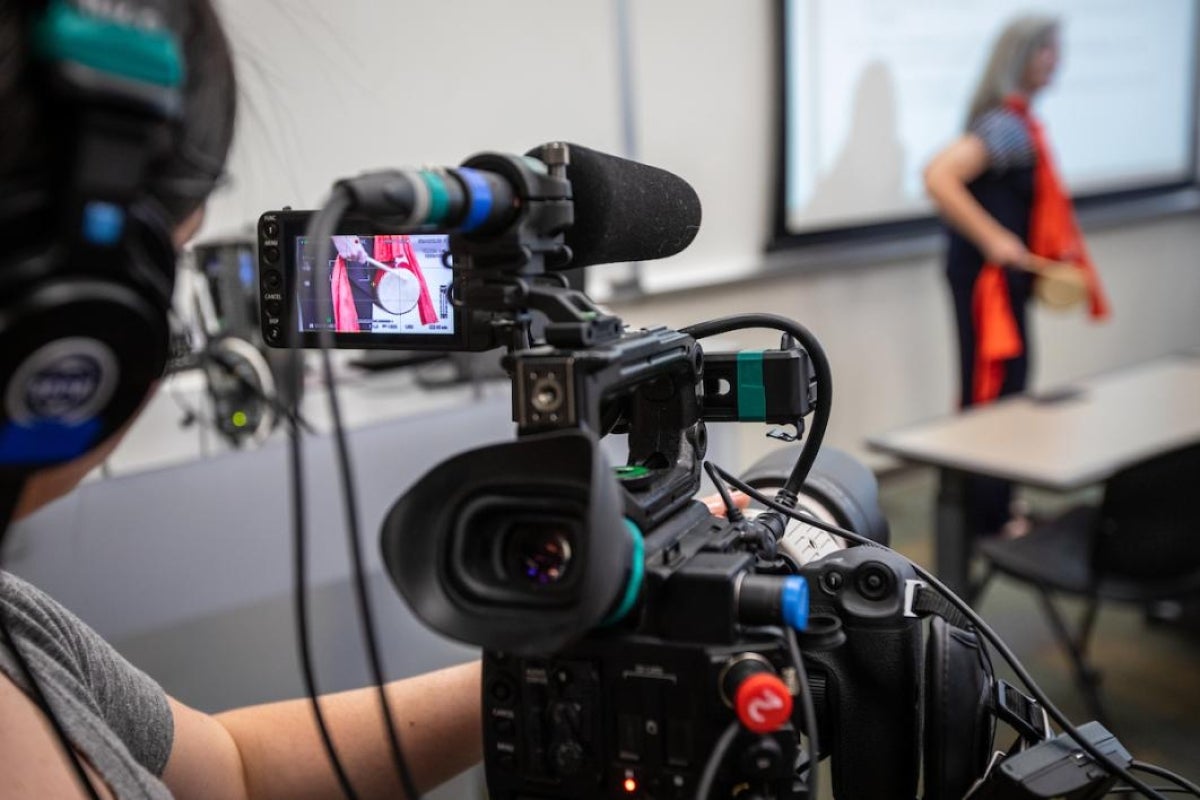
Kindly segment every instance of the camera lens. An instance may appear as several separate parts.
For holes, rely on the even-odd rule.
[[[567,572],[572,558],[572,550],[567,530],[559,524],[544,522],[525,522],[511,532],[507,546],[509,567],[512,573],[535,585],[555,584],[562,580]]]

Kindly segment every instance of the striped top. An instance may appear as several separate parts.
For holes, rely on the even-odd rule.
[[[989,169],[994,172],[1002,173],[1015,168],[1032,168],[1035,164],[1036,158],[1034,146],[1025,123],[1015,112],[1003,107],[997,107],[985,112],[972,121],[968,127],[968,132],[976,135],[983,141],[989,158]]]

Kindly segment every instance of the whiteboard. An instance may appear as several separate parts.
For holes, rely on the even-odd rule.
[[[1010,19],[1031,9],[1026,0],[783,0],[785,49],[784,232],[793,234],[928,215],[931,210],[920,175],[930,158],[962,132],[969,100],[996,37]],[[1043,0],[1036,9],[1061,19],[1062,59],[1053,83],[1036,98],[1035,111],[1047,127],[1064,179],[1075,194],[1094,194],[1191,181],[1194,171],[1197,0]]]

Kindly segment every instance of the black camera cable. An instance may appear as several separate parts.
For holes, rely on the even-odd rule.
[[[819,770],[820,750],[818,734],[818,726],[810,684],[795,630],[785,624],[784,629],[789,651],[795,667],[800,690],[800,699],[803,719],[806,727],[808,764],[806,786],[809,798],[819,798]]]
[[[714,784],[717,773],[740,729],[740,722],[735,719],[728,724],[719,737],[711,752],[699,779],[695,795],[695,800],[707,800]]]
[[[812,422],[798,458],[784,486],[777,496],[784,506],[793,507],[819,451],[827,428],[832,408],[832,374],[828,358],[816,337],[799,323],[779,315],[758,313],[734,315],[685,327],[681,331],[697,340],[734,331],[759,328],[779,331],[798,341],[808,354],[813,367],[816,386],[816,399]]]
[[[1123,768],[1089,742],[1056,706],[1036,683],[1013,652],[973,609],[927,570],[901,554],[897,553],[909,563],[917,574],[931,587],[949,601],[987,640],[1010,666],[1027,689],[1066,734],[1112,775],[1119,778],[1144,795],[1155,800],[1166,800],[1161,794]],[[723,480],[762,504],[784,515],[862,545],[897,552],[854,532],[828,523],[774,501],[720,467],[715,467],[717,472]]]
[[[800,693],[801,710],[807,734],[806,753],[808,774],[805,787],[810,798],[818,798],[819,792],[818,763],[820,756],[816,715],[807,674],[795,631],[789,626],[783,626],[790,657],[795,667]],[[705,461],[703,465],[726,508],[726,519],[733,524],[745,518],[718,474],[716,465],[710,461]],[[719,764],[725,753],[715,750],[710,756],[710,763]],[[705,800],[711,789],[711,785],[701,792],[699,787],[696,796],[701,800]]]
[[[384,678],[375,630],[374,616],[368,595],[354,488],[355,484],[330,353],[334,343],[334,331],[322,324],[318,331],[323,376],[327,393],[336,449],[340,487],[347,528],[347,538],[353,569],[355,594],[371,677],[377,689],[380,708],[392,758],[407,800],[417,800],[420,796],[405,758],[384,685]],[[326,262],[332,248],[332,238],[342,218],[353,206],[352,197],[347,190],[339,186],[334,189],[328,202],[309,222],[306,236],[315,266]],[[315,283],[319,319],[332,318],[332,297],[318,279]]]
[[[1167,790],[1175,792],[1184,791],[1200,798],[1200,785],[1193,782],[1176,773],[1159,766],[1135,760],[1129,770],[1145,772],[1173,782],[1179,788]]]
[[[288,388],[292,408],[286,416],[288,422],[290,495],[292,511],[294,572],[293,581],[296,632],[301,676],[323,747],[342,792],[348,800],[357,800],[357,795],[337,751],[319,700],[309,630],[309,613],[307,599],[307,546],[305,480],[301,432],[298,425],[300,388],[304,378],[304,363],[299,337],[299,298],[297,293],[291,300],[295,305],[294,324],[286,331],[288,351],[284,380]],[[325,214],[323,209],[317,216]]]
[[[303,362],[296,329],[287,332],[288,359],[285,364],[284,381],[289,384],[291,403],[286,403],[277,397],[268,397],[257,387],[242,379],[224,360],[216,358],[207,350],[197,354],[201,363],[211,363],[226,371],[262,400],[272,404],[280,416],[286,420],[289,451],[288,467],[293,533],[293,597],[298,656],[301,676],[322,744],[343,794],[349,800],[357,800],[357,796],[339,757],[319,702],[309,633],[307,583],[307,532],[306,528],[303,453],[301,442],[302,433],[312,433],[313,429],[302,415],[298,406],[299,391],[303,378]],[[177,402],[181,409],[206,425],[199,413]]]

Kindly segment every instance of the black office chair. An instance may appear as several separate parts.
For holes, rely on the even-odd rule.
[[[976,599],[995,572],[1032,585],[1038,592],[1055,634],[1069,655],[1078,684],[1097,720],[1106,720],[1098,688],[1099,674],[1087,660],[1087,648],[1100,601],[1128,602],[1146,607],[1157,601],[1183,598],[1200,592],[1200,445],[1192,445],[1122,470],[1106,483],[1101,506],[1075,507],[1051,519],[1035,522],[1029,533],[1019,539],[983,541],[978,548],[987,565],[985,575],[972,594]],[[1087,605],[1077,632],[1072,632],[1051,596],[1056,593],[1086,597]]]

